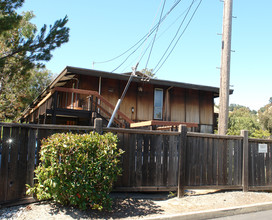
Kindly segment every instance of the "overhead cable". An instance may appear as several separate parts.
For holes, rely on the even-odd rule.
[[[202,2],[202,0],[200,0],[200,1],[193,13],[191,17],[183,31],[178,38],[176,42],[171,50],[167,56],[164,60],[162,64],[160,66],[154,73],[155,74],[159,71],[169,57],[173,51],[179,41],[187,29],[193,18],[198,9]],[[154,69],[154,71],[157,67],[158,65],[158,63]]]
[[[150,50],[148,58],[146,64],[145,69],[146,69],[150,58],[152,53],[153,48],[156,38],[161,22],[162,17],[166,1],[167,0],[164,0],[164,3],[162,8],[160,17],[157,28],[156,27],[156,32],[153,38],[152,44]]]
[[[114,72],[122,66],[132,54],[134,54],[146,41],[146,40],[144,41],[132,52],[128,55],[122,63],[115,68],[112,72]],[[173,10],[182,0],[178,0],[178,1],[174,3],[174,4],[170,9],[163,17],[161,20],[162,23]],[[146,37],[146,39],[150,37],[148,36],[151,36],[156,29],[159,24],[158,22],[151,30],[148,34],[147,34],[139,41],[138,41],[137,45],[140,42]],[[140,59],[141,61],[141,58],[145,55],[143,54]]]
[[[124,55],[130,51],[139,44],[141,44],[135,49],[137,50],[142,46],[144,42],[143,41],[148,37],[153,34],[153,33],[156,29],[158,25],[158,22],[151,30],[150,32],[146,34],[138,41],[132,46],[128,49],[119,55],[111,59],[103,61],[95,62],[93,63],[100,64],[110,62],[119,58]],[[164,16],[161,20],[162,23],[167,17],[177,6],[182,0],[179,0],[174,3],[174,4],[170,9]],[[132,53],[128,55],[128,56],[123,63],[135,52],[134,50]],[[116,68],[117,69],[120,67]]]
[[[184,23],[192,7],[195,2],[195,0],[193,0],[190,5],[186,13],[179,26],[175,34],[167,48],[159,61],[155,67],[154,70],[156,70],[156,69],[160,64],[161,62],[164,58],[170,48],[178,35],[180,31],[180,30]]]

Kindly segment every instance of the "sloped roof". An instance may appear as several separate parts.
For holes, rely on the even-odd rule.
[[[131,73],[125,73],[121,74],[113,73],[108,72],[82,68],[67,66],[49,85],[30,105],[24,112],[23,114],[27,113],[30,109],[36,106],[39,101],[43,99],[53,88],[58,87],[64,86],[66,82],[70,80],[76,75],[82,75],[93,76],[112,79],[122,80],[126,81],[128,80]],[[213,92],[214,93],[214,97],[218,97],[219,95],[219,88],[217,87],[206,86],[193,84],[185,83],[174,81],[162,80],[154,78],[150,78],[148,82],[150,84],[161,86],[177,87],[181,88],[190,89]],[[136,76],[133,78],[133,82],[142,82],[143,78],[142,76],[141,78],[141,73],[137,72]],[[230,90],[230,94],[232,94],[234,90]]]

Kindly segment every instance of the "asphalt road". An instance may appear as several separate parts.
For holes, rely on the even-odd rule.
[[[230,216],[226,217],[210,219],[213,220],[268,220],[272,219],[272,210],[267,210],[269,211],[263,211],[252,213],[238,215]]]

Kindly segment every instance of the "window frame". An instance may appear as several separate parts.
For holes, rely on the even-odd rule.
[[[162,88],[154,88],[154,98],[153,102],[154,100],[153,107],[153,119],[158,120],[162,120],[163,118],[163,98],[164,94],[163,94],[164,92]],[[161,105],[162,106],[156,106],[156,100],[157,102],[156,98],[160,98],[155,94],[159,94],[156,92],[160,92],[161,100],[159,100],[159,101]],[[158,116],[159,115],[161,116]]]

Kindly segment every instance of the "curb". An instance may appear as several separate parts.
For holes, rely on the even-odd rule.
[[[143,219],[152,220],[178,220],[182,219],[191,220],[191,219],[195,220],[199,220],[206,219],[223,217],[236,215],[249,213],[261,211],[271,210],[272,208],[272,202],[268,202],[264,203],[261,203],[242,206],[218,209],[214,209],[202,211],[192,212],[180,214],[166,215],[164,215],[156,217],[145,218]]]

